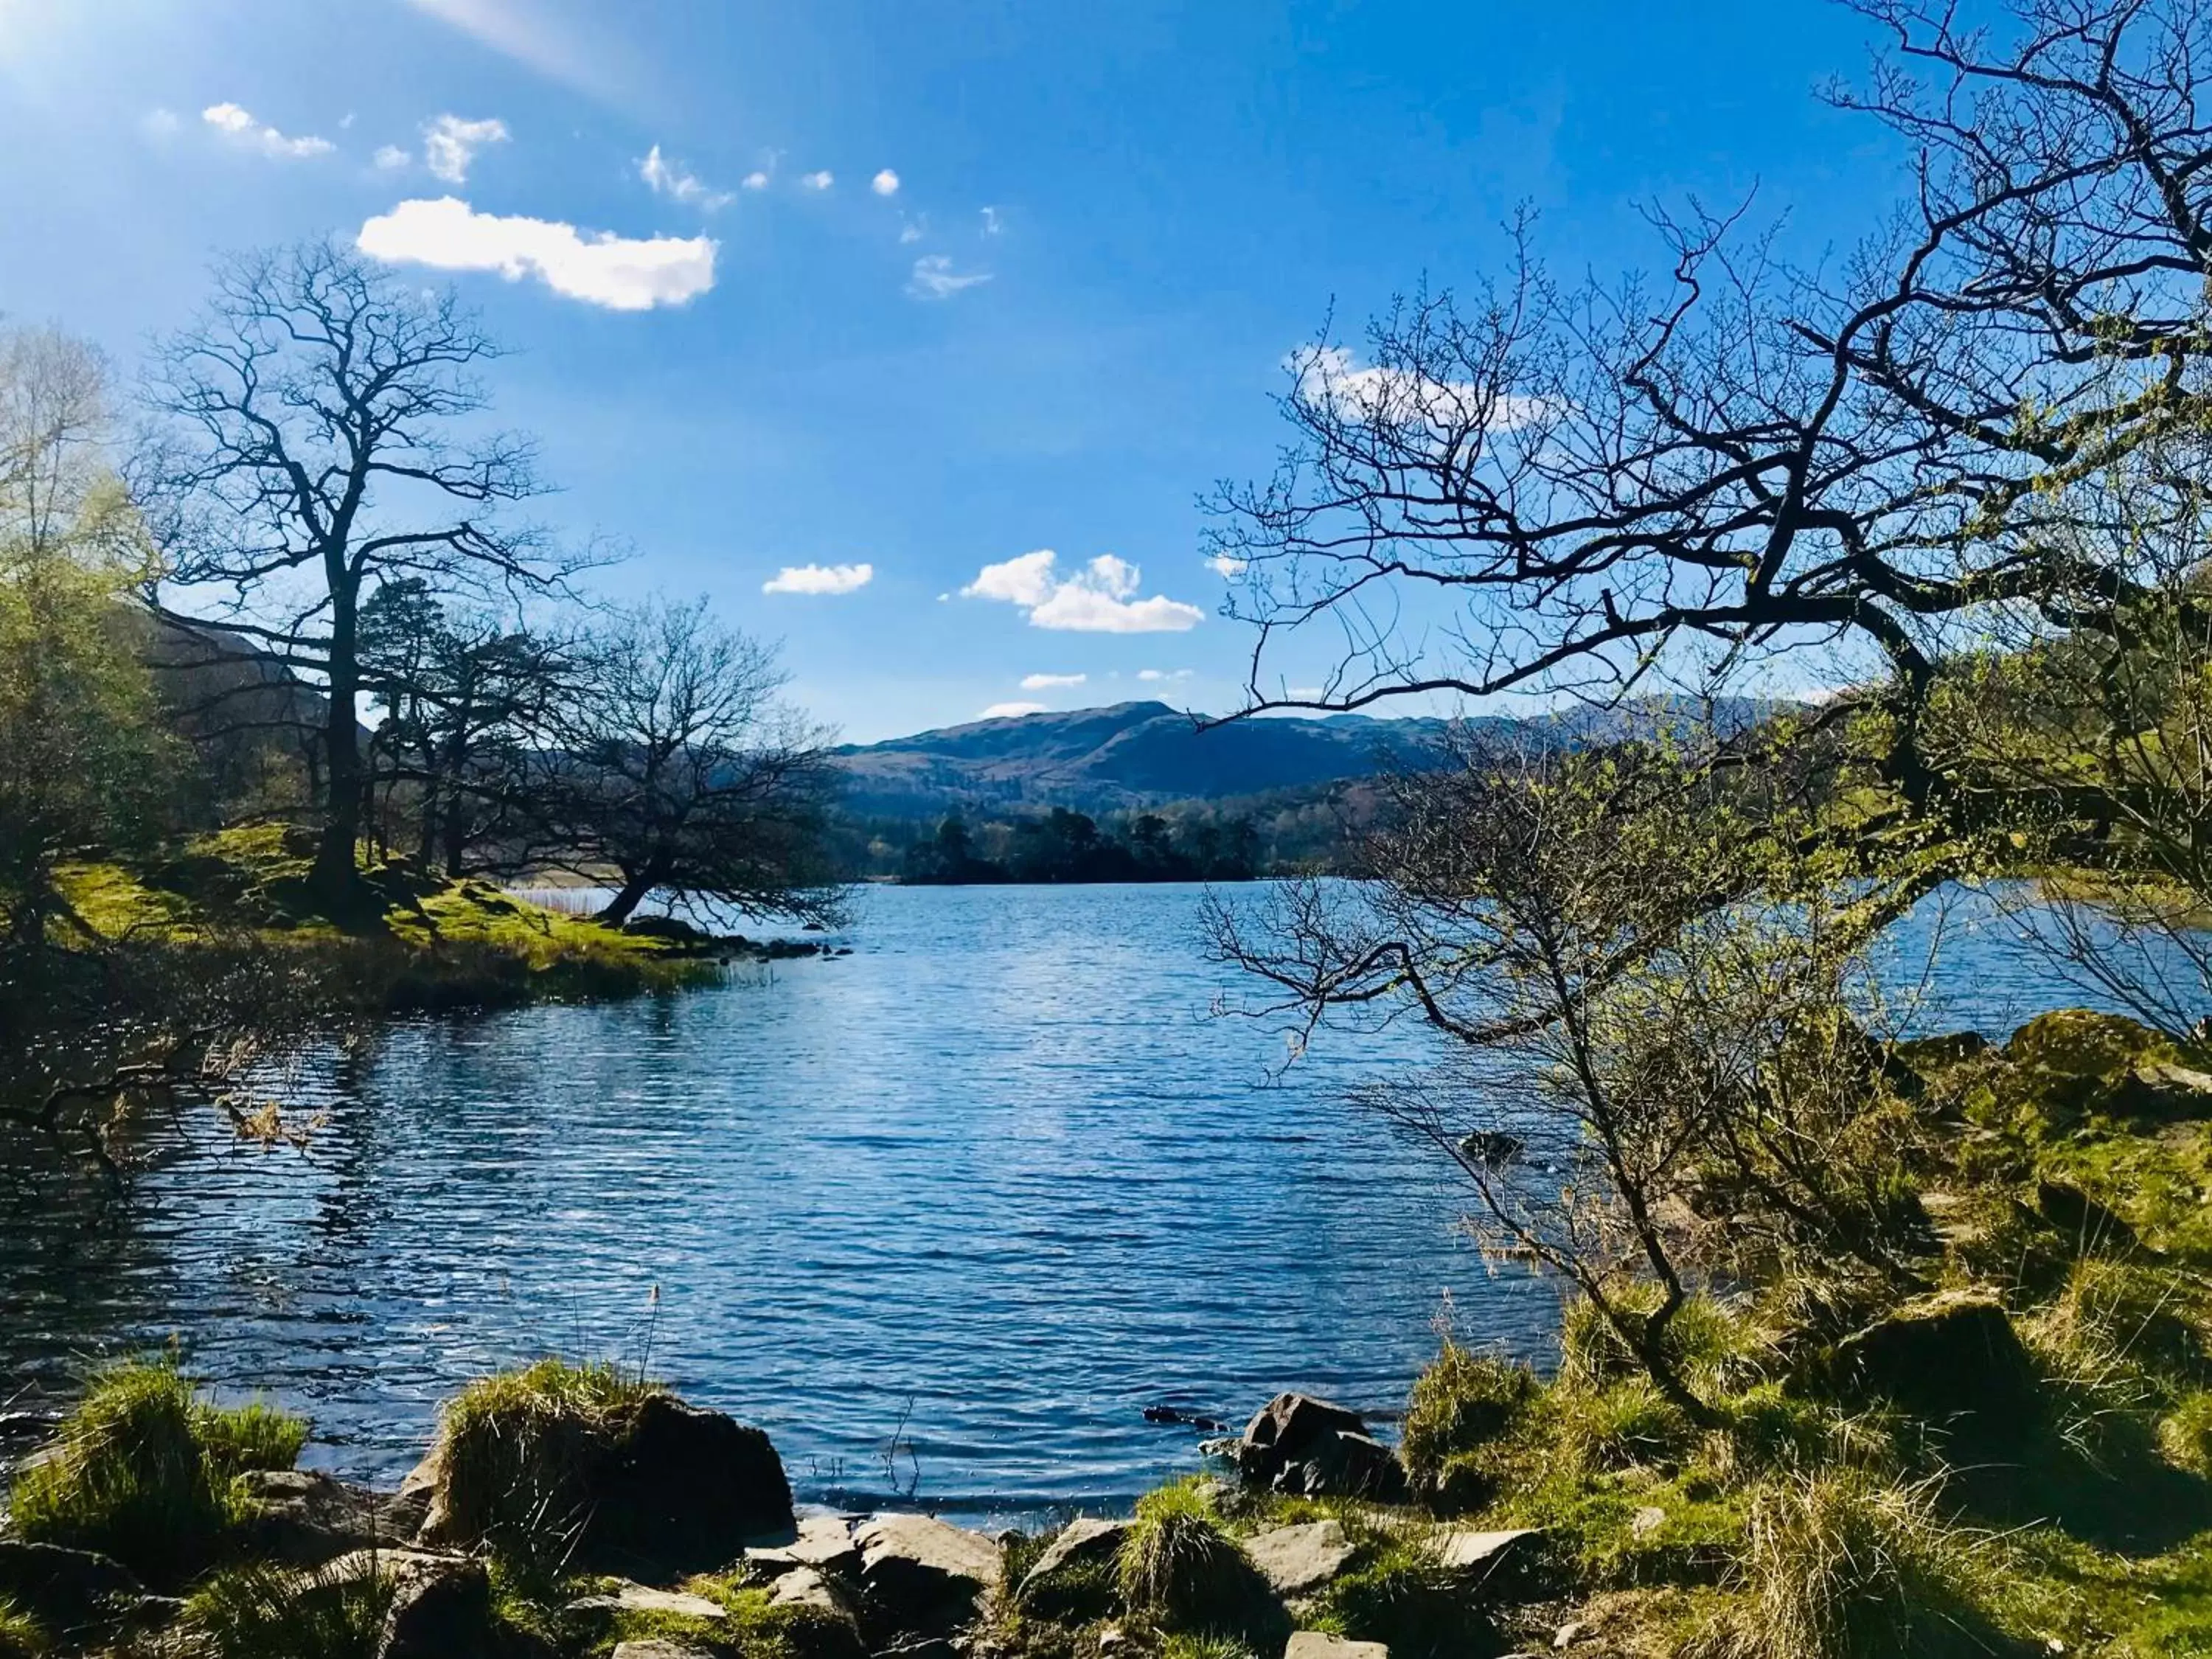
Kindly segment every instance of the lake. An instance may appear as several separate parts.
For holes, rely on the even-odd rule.
[[[726,985],[663,999],[398,1025],[363,1053],[325,1058],[294,1081],[295,1097],[328,1115],[307,1152],[241,1149],[203,1112],[146,1129],[147,1171],[118,1199],[87,1182],[0,1188],[0,1368],[29,1389],[58,1393],[88,1357],[177,1339],[194,1370],[231,1393],[261,1388],[315,1421],[311,1463],[391,1480],[420,1455],[440,1401],[483,1370],[549,1353],[640,1366],[769,1431],[803,1498],[866,1505],[895,1488],[942,1510],[1005,1515],[1119,1504],[1197,1460],[1195,1430],[1145,1419],[1158,1404],[1237,1423],[1278,1389],[1299,1388],[1388,1412],[1433,1347],[1443,1313],[1468,1340],[1538,1352],[1558,1314],[1551,1288],[1519,1273],[1492,1277],[1455,1231],[1456,1194],[1437,1164],[1345,1103],[1353,1084],[1432,1056],[1419,1029],[1333,1032],[1287,1072],[1280,1024],[1208,1013],[1238,982],[1199,950],[1196,887],[871,889],[860,896],[849,956],[734,971]],[[2042,1006],[2082,1000],[1969,906],[1920,1024],[2003,1030]]]

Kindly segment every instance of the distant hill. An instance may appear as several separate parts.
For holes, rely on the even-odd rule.
[[[1437,718],[1267,717],[1200,730],[1190,716],[1158,702],[1133,702],[1097,708],[991,719],[866,745],[846,745],[835,751],[847,778],[845,808],[856,815],[920,818],[957,808],[1006,810],[1060,805],[1092,813],[1306,788],[1370,775],[1434,754],[1451,723]],[[1472,729],[1546,742],[1575,743],[1620,735],[1656,717],[1665,704],[1616,711],[1578,710],[1526,719],[1482,715],[1464,723]],[[1740,702],[1720,710],[1724,724],[1747,724],[1763,716],[1771,706]]]

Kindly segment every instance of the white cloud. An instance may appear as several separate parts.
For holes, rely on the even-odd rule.
[[[909,219],[902,222],[898,240],[902,245],[910,245],[921,240],[925,234],[924,222],[921,219]]]
[[[1305,346],[1291,354],[1284,365],[1295,374],[1295,396],[1308,406],[1341,421],[1365,426],[1425,426],[1441,432],[1509,432],[1540,421],[1547,411],[1543,399],[1505,394],[1473,381],[1436,379],[1407,368],[1360,366],[1353,351],[1343,347]]]
[[[872,564],[863,562],[828,566],[814,564],[782,568],[775,577],[763,584],[762,592],[772,594],[841,595],[855,592],[873,580]]]
[[[1286,696],[1291,699],[1307,702],[1318,702],[1325,696],[1325,688],[1318,686],[1294,686],[1286,688]]]
[[[1008,702],[992,704],[982,710],[978,718],[983,720],[1020,717],[1049,711],[1047,705],[1030,702]]]
[[[373,161],[377,168],[387,171],[401,169],[410,165],[412,159],[409,151],[398,146],[387,144],[379,148],[374,154]]]
[[[1056,570],[1056,555],[1052,550],[1040,550],[982,568],[974,582],[961,590],[963,596],[1007,602],[1025,611],[1030,625],[1053,630],[1115,633],[1183,632],[1198,624],[1204,614],[1196,607],[1160,596],[1136,599],[1141,576],[1140,568],[1112,555],[1100,555],[1072,575],[1062,578]]]
[[[1174,671],[1163,671],[1156,669],[1146,669],[1139,672],[1136,676],[1139,681],[1152,683],[1179,681],[1192,678],[1194,671],[1188,669],[1181,669]]]
[[[1206,565],[1224,579],[1232,580],[1243,574],[1247,567],[1247,562],[1226,556],[1216,556],[1205,561]]]
[[[507,142],[511,135],[502,121],[496,118],[467,120],[448,113],[441,115],[423,127],[424,163],[434,177],[455,185],[465,183],[477,151],[487,144]]]
[[[992,273],[986,271],[959,272],[955,270],[951,258],[944,255],[927,255],[915,260],[907,291],[915,297],[933,300],[945,300],[967,289],[992,280]]]
[[[1001,218],[996,207],[987,205],[981,210],[981,229],[984,235],[995,236],[1001,233]]]
[[[174,136],[179,130],[181,124],[176,113],[166,107],[157,106],[149,111],[141,119],[141,126],[146,136],[157,140],[166,140]]]
[[[262,153],[282,159],[301,159],[329,154],[336,148],[328,141],[319,137],[289,137],[274,127],[259,123],[250,112],[234,102],[207,106],[202,112],[203,120],[236,141],[258,149]]]
[[[447,198],[408,200],[364,223],[356,240],[362,252],[389,263],[423,264],[440,270],[495,271],[511,282],[534,276],[558,294],[611,309],[632,311],[682,303],[713,288],[717,244],[708,237],[626,239],[607,233],[583,233],[565,222],[476,213],[465,201]]]
[[[901,185],[900,177],[896,171],[887,167],[879,171],[871,180],[871,190],[878,196],[890,197],[897,193]]]
[[[823,191],[830,189],[835,182],[834,174],[827,170],[821,170],[802,175],[799,181],[802,186],[811,191]]]
[[[741,188],[749,191],[759,191],[766,189],[770,181],[769,173],[762,170],[756,170],[747,174],[741,181]]]
[[[1020,682],[1021,690],[1039,690],[1080,686],[1086,682],[1087,675],[1083,673],[1057,674],[1039,672],[1027,675]]]
[[[657,143],[638,165],[641,179],[657,194],[665,194],[679,202],[693,204],[709,212],[726,205],[732,198],[731,192],[713,189],[681,165],[665,160]]]

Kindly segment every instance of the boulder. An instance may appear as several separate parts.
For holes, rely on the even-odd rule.
[[[2212,1074],[2170,1060],[2142,1060],[2129,1067],[2112,1091],[2112,1109],[2125,1115],[2179,1121],[2212,1116]]]
[[[664,1583],[726,1566],[754,1540],[794,1534],[795,1516],[785,1471],[766,1433],[719,1413],[692,1407],[672,1395],[655,1394],[639,1402],[612,1440],[579,1436],[573,1466],[560,1468],[558,1510],[578,1525],[571,1564],[574,1569]],[[477,1542],[457,1520],[446,1484],[442,1449],[435,1449],[400,1488],[408,1500],[427,1492],[429,1503],[421,1536],[439,1544],[471,1545]]]
[[[1069,1523],[1053,1540],[1023,1579],[1015,1595],[1023,1609],[1048,1618],[1077,1620],[1103,1617],[1115,1601],[1114,1577],[1116,1559],[1130,1528],[1125,1522],[1081,1517]]]
[[[628,1640],[617,1644],[612,1652],[612,1659],[717,1659],[717,1656],[708,1649],[665,1638],[655,1638]]]
[[[1886,1400],[1950,1437],[1959,1448],[1979,1451],[2006,1447],[2018,1441],[2040,1416],[2040,1384],[2034,1366],[2002,1305],[1992,1297],[1971,1291],[1945,1291],[1910,1302],[1836,1345],[1832,1358],[1832,1381],[1847,1400]]]
[[[1540,1531],[1528,1528],[1491,1530],[1455,1530],[1433,1538],[1431,1547],[1439,1563],[1449,1571],[1481,1582],[1519,1562],[1533,1553],[1533,1541],[1540,1536]]]
[[[811,1515],[799,1517],[788,1536],[780,1535],[774,1541],[751,1546],[744,1550],[743,1559],[746,1565],[763,1576],[775,1577],[797,1567],[808,1567],[848,1579],[858,1578],[861,1567],[860,1553],[853,1539],[851,1520],[841,1515]]]
[[[984,1597],[1000,1583],[1001,1551],[993,1540],[927,1516],[893,1512],[875,1516],[857,1528],[854,1536],[862,1555],[862,1583],[878,1620],[890,1632],[923,1636],[945,1635],[974,1621]]]
[[[420,1557],[410,1570],[396,1575],[394,1596],[385,1621],[377,1659],[491,1659],[494,1640],[491,1588],[485,1564],[479,1559]]]
[[[243,1525],[243,1546],[249,1554],[297,1565],[315,1565],[354,1550],[411,1540],[420,1527],[425,1507],[424,1495],[388,1497],[312,1470],[250,1470],[238,1477],[238,1488],[252,1503],[252,1511]]]
[[[1402,1501],[1405,1495],[1404,1474],[1393,1453],[1367,1434],[1363,1419],[1347,1408],[1297,1393],[1279,1395],[1254,1415],[1232,1457],[1246,1481],[1289,1493],[1314,1497],[1357,1497],[1383,1502]]]
[[[2140,1243],[2133,1228],[2123,1217],[2071,1183],[2045,1179],[2038,1184],[2035,1210],[2040,1218],[2069,1239],[2074,1249],[2081,1254],[2111,1253],[2125,1255],[2136,1251]]]
[[[48,1544],[0,1538],[0,1601],[12,1602],[55,1635],[73,1636],[111,1629],[146,1599],[143,1584],[131,1571],[106,1555]]]
[[[1382,1643],[1355,1640],[1331,1633],[1302,1630],[1292,1634],[1284,1652],[1284,1659],[1389,1659],[1389,1649]]]
[[[1246,1553],[1278,1595],[1290,1601],[1316,1595],[1342,1573],[1358,1552],[1338,1521],[1327,1519],[1309,1523],[1279,1527],[1243,1540]]]
[[[770,1606],[785,1615],[782,1646],[802,1659],[864,1659],[858,1595],[846,1582],[810,1566],[796,1565],[777,1578],[770,1592]]]
[[[2063,1077],[2100,1077],[2117,1073],[2166,1047],[2156,1033],[2127,1018],[2081,1008],[2056,1010],[2037,1017],[2014,1032],[2004,1046],[2005,1056],[2016,1064],[2035,1066]]]
[[[730,1616],[726,1608],[708,1598],[684,1592],[657,1589],[626,1581],[611,1589],[570,1601],[566,1610],[572,1614],[588,1615],[641,1614],[687,1618],[716,1624],[726,1622]]]

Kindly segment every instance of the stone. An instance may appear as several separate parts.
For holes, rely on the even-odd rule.
[[[1244,1540],[1244,1551],[1277,1595],[1288,1600],[1314,1595],[1340,1575],[1357,1553],[1340,1523],[1332,1518],[1308,1523],[1276,1528]]]
[[[1553,1645],[1555,1650],[1565,1650],[1575,1645],[1586,1635],[1589,1633],[1590,1626],[1583,1621],[1571,1621],[1558,1627],[1555,1632]]]
[[[1632,1536],[1641,1539],[1656,1532],[1665,1526],[1668,1516],[1665,1510],[1657,1506],[1648,1505],[1638,1508],[1632,1516],[1631,1529]]]
[[[1459,1142],[1459,1153],[1467,1162],[1492,1171],[1502,1170],[1521,1161],[1526,1152],[1525,1142],[1518,1137],[1502,1131],[1486,1130],[1471,1133]]]
[[[1292,1633],[1284,1652],[1284,1659],[1389,1659],[1389,1650],[1385,1644],[1354,1640],[1334,1634],[1310,1631],[1302,1631]]]
[[[112,1628],[144,1599],[143,1585],[130,1570],[106,1555],[48,1544],[0,1538],[0,1601],[11,1601],[56,1635],[78,1635]]]
[[[1536,1528],[1510,1528],[1492,1530],[1455,1530],[1435,1538],[1431,1547],[1440,1565],[1455,1572],[1485,1579],[1529,1553],[1532,1541],[1541,1535]]]
[[[1231,1458],[1246,1481],[1291,1494],[1316,1497],[1359,1497],[1383,1502],[1402,1501],[1405,1494],[1404,1474],[1394,1453],[1368,1435],[1360,1416],[1345,1407],[1293,1392],[1278,1395],[1252,1418]]]
[[[1000,1583],[1002,1553],[991,1540],[933,1517],[910,1513],[887,1513],[873,1517],[854,1531],[862,1558],[862,1583],[879,1618],[891,1631],[925,1636],[946,1634],[974,1621],[983,1598]]]
[[[802,1659],[863,1659],[865,1649],[861,1634],[858,1595],[848,1583],[809,1565],[795,1565],[778,1577],[770,1591],[770,1606],[799,1618],[783,1632],[787,1645]]]
[[[421,1524],[427,1498],[419,1493],[406,1498],[382,1495],[313,1470],[250,1470],[237,1477],[237,1486],[255,1508],[242,1527],[244,1549],[251,1555],[296,1565],[315,1565],[356,1549],[411,1540]]]
[[[726,1622],[729,1617],[727,1609],[710,1599],[686,1592],[661,1589],[625,1581],[612,1590],[579,1598],[567,1604],[570,1613],[595,1614],[635,1613],[665,1615],[689,1618],[712,1623]]]
[[[612,1659],[716,1659],[709,1650],[665,1638],[626,1639],[613,1649]]]
[[[2035,1210],[2039,1216],[2067,1238],[2072,1248],[2081,1253],[2132,1253],[2140,1244],[2134,1229],[2123,1217],[2071,1183],[2045,1179],[2038,1184]]]
[[[1955,1449],[1979,1451],[2014,1445],[2040,1416],[2040,1383],[2033,1364],[2001,1302],[1987,1294],[1963,1291],[1940,1292],[1906,1304],[1836,1345],[1832,1361],[1833,1381],[1848,1399],[1885,1399],[1951,1437]]]
[[[1125,1522],[1080,1517],[1066,1525],[1048,1547],[1018,1588],[1017,1599],[1024,1609],[1054,1619],[1089,1618],[1103,1615],[1114,1600],[1110,1581],[1120,1550],[1130,1529]]]
[[[742,1554],[746,1565],[763,1575],[779,1575],[796,1567],[808,1567],[848,1578],[857,1578],[861,1570],[860,1552],[853,1539],[851,1519],[841,1515],[812,1515],[799,1517],[788,1540],[748,1547]]]
[[[385,1621],[377,1659],[491,1659],[494,1626],[490,1583],[483,1561],[438,1557],[434,1566],[421,1562],[410,1571],[397,1576],[393,1599]]]
[[[795,1565],[778,1577],[770,1589],[770,1602],[773,1606],[803,1607],[849,1620],[856,1615],[851,1595],[840,1583],[812,1566]]]
[[[2212,1115],[2212,1075],[2169,1060],[2146,1060],[2132,1065],[2113,1091],[2113,1109],[2128,1115],[2171,1120],[2192,1119]]]

